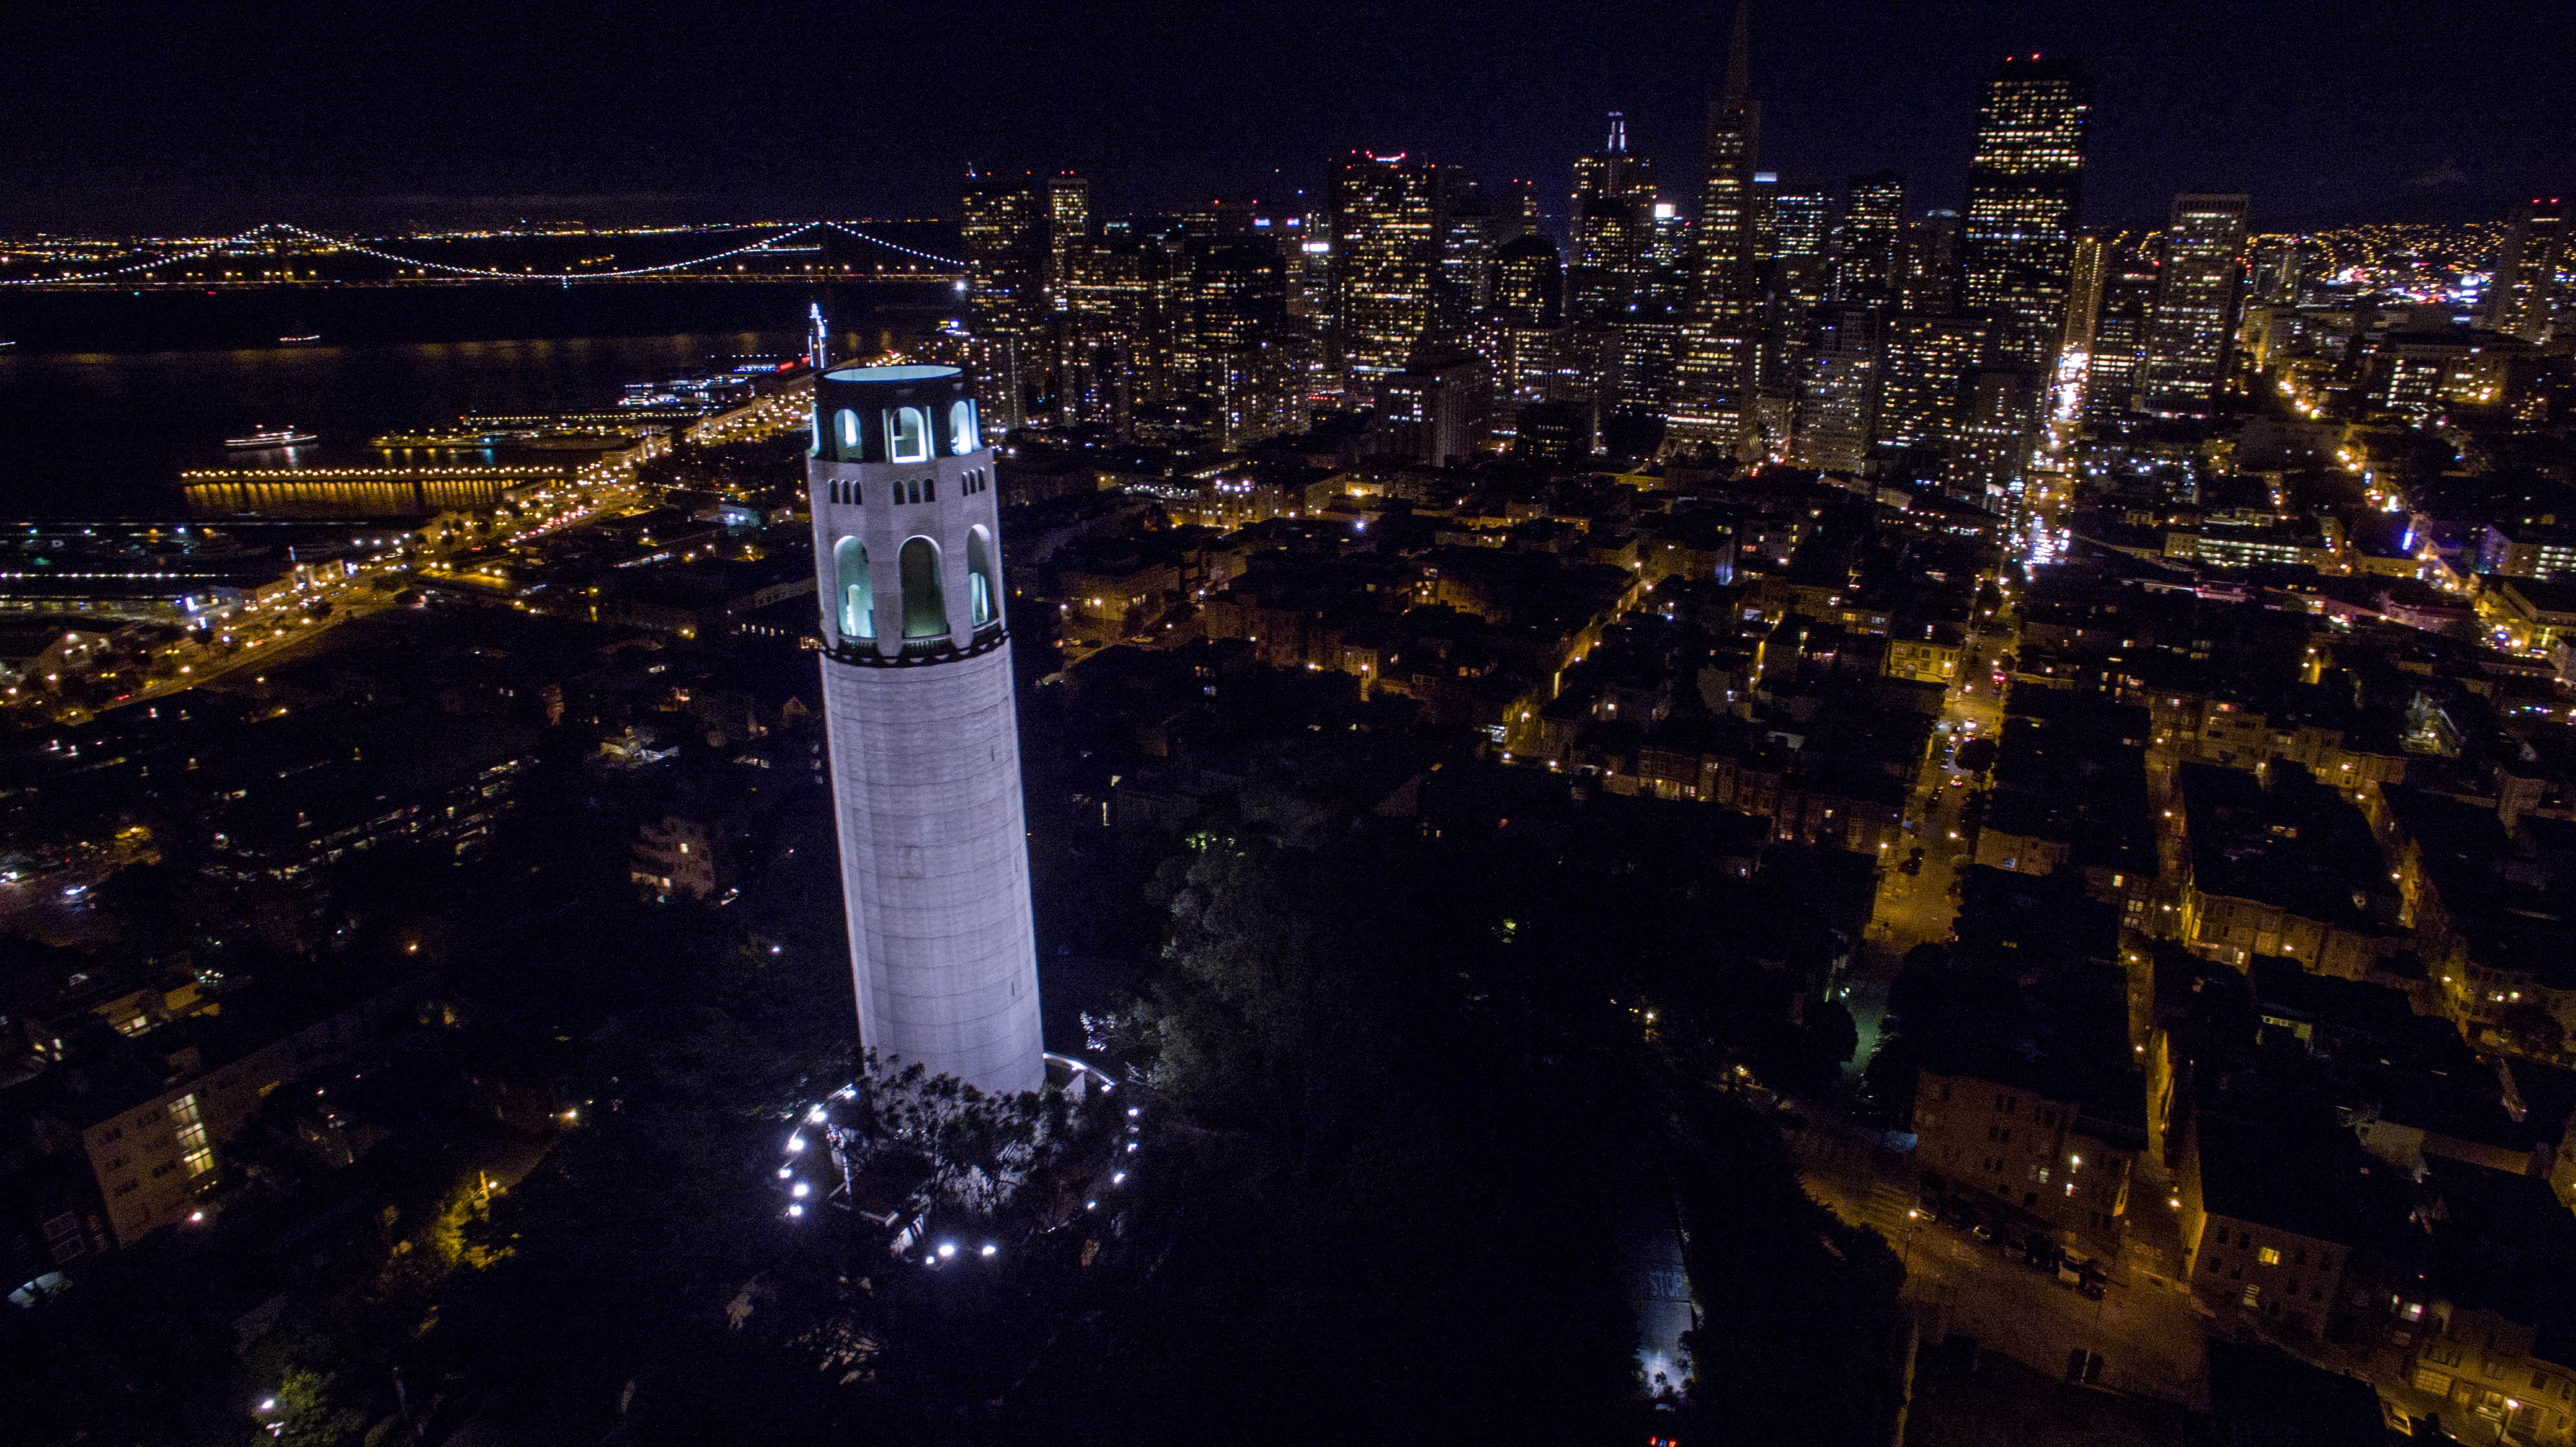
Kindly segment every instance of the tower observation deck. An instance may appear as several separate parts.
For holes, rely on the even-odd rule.
[[[955,368],[838,366],[817,377],[809,481],[824,635],[821,667],[845,900],[862,1042],[895,1066],[916,1062],[998,1094],[1039,1088],[1044,1071],[1022,794],[991,453],[966,378]]]

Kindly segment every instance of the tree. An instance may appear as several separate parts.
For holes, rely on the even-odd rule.
[[[1997,745],[1990,737],[1977,737],[1970,739],[1959,747],[1955,757],[1956,766],[1966,774],[1981,775],[1993,766],[1998,753]]]
[[[290,1366],[270,1399],[275,1405],[262,1411],[261,1416],[279,1428],[274,1439],[284,1447],[338,1447],[358,1434],[366,1425],[364,1414],[344,1400],[337,1374]]]

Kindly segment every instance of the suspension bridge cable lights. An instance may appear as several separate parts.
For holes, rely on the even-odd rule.
[[[906,247],[860,231],[838,222],[819,223],[859,239],[944,266],[960,269],[968,268],[969,263]]]
[[[490,268],[468,267],[413,258],[312,232],[288,223],[273,223],[281,230],[300,237],[380,259],[436,270],[449,274],[518,281],[539,280],[565,282],[580,280],[609,279],[669,273],[762,250],[824,224],[817,222],[794,227],[756,242],[698,258],[654,266],[578,273],[509,272]]]
[[[195,251],[167,256],[118,268],[57,277],[37,277],[0,280],[0,285],[16,286],[72,283],[127,275],[161,266],[202,258],[233,244],[250,239],[269,226],[265,223],[260,227],[212,242]]]
[[[272,231],[424,271],[498,280],[571,282],[667,274],[763,251],[810,231],[826,227],[892,251],[951,268],[964,269],[968,263],[902,245],[836,222],[818,221],[791,227],[752,243],[703,256],[660,265],[601,271],[543,273],[457,265],[407,256],[281,222],[266,223],[194,250],[117,268],[61,276],[0,279],[0,286],[58,285],[118,277],[198,259]]]

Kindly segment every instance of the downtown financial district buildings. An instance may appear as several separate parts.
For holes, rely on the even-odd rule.
[[[2188,1295],[2214,1335],[2255,1337],[2377,1386],[2393,1410],[2552,1444],[2576,1438],[2576,725],[2576,267],[2559,198],[2533,197],[2492,226],[2257,236],[2242,193],[2190,192],[2144,231],[2088,226],[2081,204],[2089,94],[2077,65],[2036,55],[2007,58],[1984,85],[1966,195],[1927,207],[1896,174],[1810,185],[1760,169],[1760,107],[1740,36],[1711,102],[1704,173],[1659,179],[1613,116],[1603,146],[1577,161],[1563,245],[1542,227],[1536,193],[1415,157],[1353,153],[1311,207],[1224,206],[1152,222],[1102,220],[1083,177],[976,177],[964,195],[971,312],[949,342],[1013,432],[999,469],[1022,608],[1052,607],[1072,694],[1117,699],[1135,753],[1078,793],[1113,838],[1189,828],[1276,761],[1204,730],[1198,702],[1267,669],[1340,676],[1358,697],[1482,739],[1483,767],[1701,811],[1709,857],[1750,876],[1781,850],[1813,850],[1863,871],[1825,993],[1870,937],[1903,952],[1872,1104],[1910,1147],[1927,1214],[1981,1222],[2026,1253],[2087,1260],[2129,1288]],[[1322,828],[1349,773],[1310,767],[1275,828]],[[1400,768],[1364,809],[1432,814],[1432,790]]]

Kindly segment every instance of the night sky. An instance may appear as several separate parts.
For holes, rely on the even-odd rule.
[[[279,216],[344,227],[535,217],[677,220],[815,214],[954,215],[964,166],[1082,170],[1111,215],[1318,186],[1332,157],[1354,146],[1409,152],[1540,182],[1551,215],[1562,211],[1571,156],[1598,144],[1604,111],[1624,109],[1634,143],[1678,182],[1696,170],[1705,97],[1719,65],[1726,7],[1626,0],[1259,4],[609,4],[253,6],[166,2],[17,7],[0,61],[0,225],[18,228],[225,228]],[[1753,82],[1765,105],[1763,164],[1791,175],[1905,169],[1921,206],[1958,204],[1978,82],[2005,52],[2066,55],[2085,62],[2096,88],[2087,217],[2105,223],[2153,217],[2177,188],[2249,189],[2259,225],[2491,217],[2530,191],[2576,188],[2576,6],[2563,3],[1921,3],[1917,0],[1768,0],[1755,8]]]

